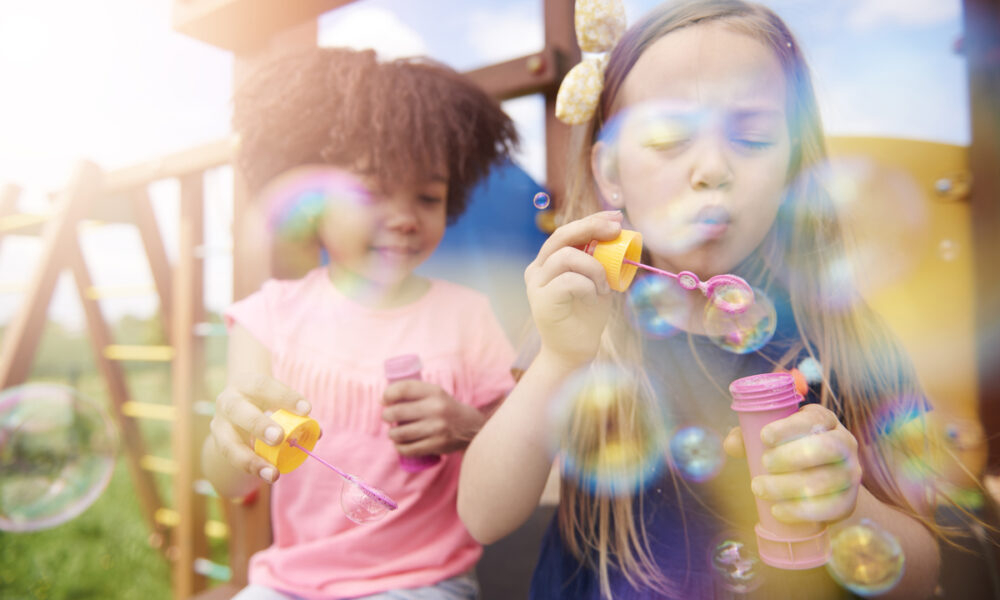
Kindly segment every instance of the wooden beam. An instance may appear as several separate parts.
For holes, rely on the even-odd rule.
[[[161,323],[166,339],[171,341],[173,332],[171,326],[172,321],[171,268],[169,262],[147,189],[143,187],[136,190],[131,197],[134,222],[139,232],[148,261],[159,299]]]
[[[564,67],[569,61],[561,49],[554,47],[546,47],[539,52],[463,73],[469,78],[491,95],[499,100],[504,100],[531,94],[552,92],[556,90],[564,72]]]
[[[47,316],[48,307],[58,276],[74,253],[79,253],[76,226],[96,200],[101,191],[102,177],[100,169],[93,163],[81,162],[76,167],[66,190],[59,201],[55,216],[47,223],[42,240],[42,250],[18,312],[13,319],[4,335],[0,352],[0,389],[22,383],[27,379]]]
[[[335,8],[351,3],[354,0],[296,0],[292,2],[277,2],[273,0],[173,0],[172,25],[175,30],[218,47],[238,53],[254,50],[285,30],[305,22],[315,21],[318,16]]]
[[[108,196],[131,191],[138,187],[145,186],[154,181],[176,177],[181,177],[194,173],[201,173],[208,169],[231,163],[237,142],[234,136],[209,142],[153,160],[108,172],[105,179],[105,189]]]
[[[996,110],[1000,103],[1000,3],[995,0],[964,0],[964,32],[963,49],[967,59],[972,134],[970,148],[970,168],[972,175],[971,207],[973,228],[972,232],[975,272],[976,319],[978,333],[977,345],[981,416],[989,442],[989,468],[995,472],[1000,469],[1000,410],[1000,371],[996,368],[1000,360],[1000,331],[997,327],[997,316],[1000,312],[1000,276],[997,269],[1000,258],[1000,177],[996,169],[1000,161],[1000,113]]]
[[[104,356],[104,349],[112,345],[111,333],[97,302],[87,297],[85,291],[93,285],[78,240],[74,234],[71,241],[70,265],[80,297],[89,333],[89,339],[97,369],[105,382],[112,407],[112,414],[121,436],[126,461],[135,489],[141,512],[151,531],[161,538],[167,534],[167,530],[155,521],[155,512],[162,504],[153,475],[142,467],[141,458],[147,454],[145,443],[138,425],[133,419],[125,416],[123,408],[130,403],[130,394],[121,364]]]

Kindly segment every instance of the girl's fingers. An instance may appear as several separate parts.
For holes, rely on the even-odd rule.
[[[282,408],[294,413],[305,416],[310,412],[311,408],[310,404],[302,395],[270,376],[263,373],[259,373],[237,382],[235,386],[237,391],[262,409],[275,410]]]
[[[850,460],[856,460],[856,441],[850,433],[845,430],[836,430],[800,438],[777,446],[763,453],[762,460],[764,468],[771,474],[788,473],[825,465],[841,463]]]
[[[387,386],[386,390],[383,396],[383,404],[390,405],[403,401],[409,401],[430,396],[435,394],[441,390],[440,386],[432,383],[420,380],[406,380],[393,383]]]
[[[258,406],[239,394],[233,393],[223,393],[217,400],[217,410],[236,428],[245,432],[254,438],[260,439],[272,446],[282,442],[283,432],[281,426],[267,416]]]
[[[763,475],[755,477],[751,483],[753,493],[759,498],[765,500],[780,501],[801,500],[841,493],[861,483],[861,467],[856,464],[850,465],[846,463],[842,465],[830,465],[809,469],[801,472],[772,475]]]
[[[556,229],[543,244],[533,264],[542,264],[554,253],[565,246],[584,246],[593,240],[604,241],[613,239],[620,234],[622,215],[620,211],[605,211],[566,224]]]
[[[435,434],[440,428],[435,426],[435,424],[429,420],[424,420],[404,424],[390,428],[388,435],[393,442],[398,445],[405,445],[422,440]]]
[[[745,458],[745,448],[741,430],[739,426],[732,428],[723,441],[723,448],[728,455],[734,458]]]
[[[778,520],[786,523],[835,521],[848,517],[853,511],[857,502],[858,486],[853,486],[842,492],[803,499],[778,502],[774,503],[771,508],[772,515]]]
[[[813,434],[836,429],[840,424],[833,412],[817,404],[808,404],[791,416],[770,423],[762,428],[760,434],[762,442],[768,446],[775,446]]]
[[[599,261],[583,252],[574,248],[565,247],[556,251],[534,272],[531,283],[538,287],[544,287],[560,276],[568,272],[576,273],[585,277],[591,281],[594,289],[599,293],[604,294],[610,293],[610,287],[607,281],[607,275],[604,268]]]
[[[232,425],[222,419],[213,419],[210,424],[211,434],[215,445],[219,452],[226,460],[237,468],[259,477],[270,484],[276,481],[279,475],[277,470],[265,460],[256,454],[246,443]]]

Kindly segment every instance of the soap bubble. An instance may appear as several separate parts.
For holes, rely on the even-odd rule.
[[[261,193],[267,213],[267,224],[274,237],[282,240],[299,241],[307,240],[315,236],[320,219],[331,210],[338,219],[358,220],[358,214],[371,203],[370,193],[359,179],[347,172],[328,166],[308,166],[290,170],[270,181]]]
[[[695,482],[704,482],[716,476],[721,469],[725,461],[721,437],[713,431],[699,426],[688,426],[677,431],[671,440],[669,445],[672,461],[683,478]]]
[[[117,433],[107,415],[98,405],[66,386],[51,384],[29,384],[4,390],[0,395],[0,529],[11,531],[32,531],[53,527],[74,518],[88,508],[103,492],[112,476],[117,446]]]
[[[869,520],[865,519],[859,524],[849,526],[836,533],[831,542],[831,557],[827,565],[827,569],[836,581],[855,594],[863,596],[879,595],[891,589],[898,583],[904,572],[904,554],[898,542],[894,536]]]
[[[677,333],[682,325],[688,322],[693,306],[691,293],[685,290],[672,279],[659,276],[640,276],[628,290],[627,314],[632,324],[646,336],[655,339],[665,339]]]
[[[551,201],[550,197],[547,193],[543,192],[539,192],[534,195],[533,202],[534,207],[540,210],[548,209]]]
[[[735,532],[728,532],[719,536],[712,545],[709,560],[716,578],[725,589],[741,594],[751,592],[761,585],[763,579],[760,560],[750,545],[744,542],[741,535]]]
[[[777,324],[777,315],[772,301],[761,290],[754,288],[754,302],[742,313],[733,313],[723,309],[713,302],[707,303],[704,318],[704,326],[709,339],[720,348],[736,354],[744,354],[758,350],[770,341],[774,334]]]
[[[341,507],[345,515],[350,520],[360,524],[381,519],[389,512],[389,507],[383,502],[376,498],[377,494],[388,497],[383,491],[367,484],[376,494],[369,492],[353,481],[345,480],[342,485],[341,498]]]
[[[551,403],[550,422],[552,426],[550,437],[553,451],[560,454],[563,474],[594,494],[617,495],[634,491],[661,473],[666,449],[665,418],[652,393],[643,390],[635,374],[622,368],[596,364],[572,375]]]

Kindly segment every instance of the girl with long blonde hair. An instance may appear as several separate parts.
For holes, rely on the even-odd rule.
[[[537,505],[553,460],[553,437],[561,460],[561,495],[557,518],[545,538],[532,586],[534,598],[711,598],[740,593],[762,598],[818,598],[851,596],[822,569],[796,571],[771,569],[745,553],[755,520],[754,496],[774,502],[773,515],[781,521],[832,524],[871,521],[899,543],[906,566],[881,597],[919,598],[934,592],[940,561],[931,511],[934,488],[900,480],[896,466],[912,451],[890,433],[901,423],[920,418],[928,407],[910,366],[882,322],[849,285],[843,271],[844,235],[816,168],[825,158],[825,143],[808,69],[796,40],[781,19],[765,7],[736,0],[667,1],[625,32],[609,55],[596,108],[573,129],[567,197],[560,207],[563,221],[524,273],[541,348],[508,399],[468,447],[460,480],[458,512],[474,537],[489,544],[523,524]],[[709,301],[696,293],[668,293],[656,301],[680,303],[669,324],[681,334],[654,340],[626,317],[626,297],[610,289],[604,267],[580,247],[616,238],[624,227],[643,233],[646,263],[673,272],[689,270],[704,278],[725,273],[739,274],[774,304],[777,329],[764,346],[723,350],[709,341],[703,316]],[[803,408],[761,431],[768,473],[750,482],[745,463],[733,459],[711,472],[693,472],[666,439],[693,422],[703,465],[712,464],[713,430],[737,424],[726,387],[738,377],[796,367],[806,360],[817,369]],[[741,431],[734,427],[725,438],[726,452],[737,457],[742,449]]]

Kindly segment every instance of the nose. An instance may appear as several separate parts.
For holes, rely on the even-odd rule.
[[[691,187],[698,190],[711,190],[723,188],[729,185],[732,180],[732,168],[727,154],[724,140],[718,139],[718,136],[704,135],[697,143],[696,150],[693,154],[693,162],[691,170]]]
[[[391,230],[406,232],[416,231],[419,221],[416,209],[415,201],[404,194],[397,194],[392,195],[385,203],[385,208],[384,221],[387,228]]]

